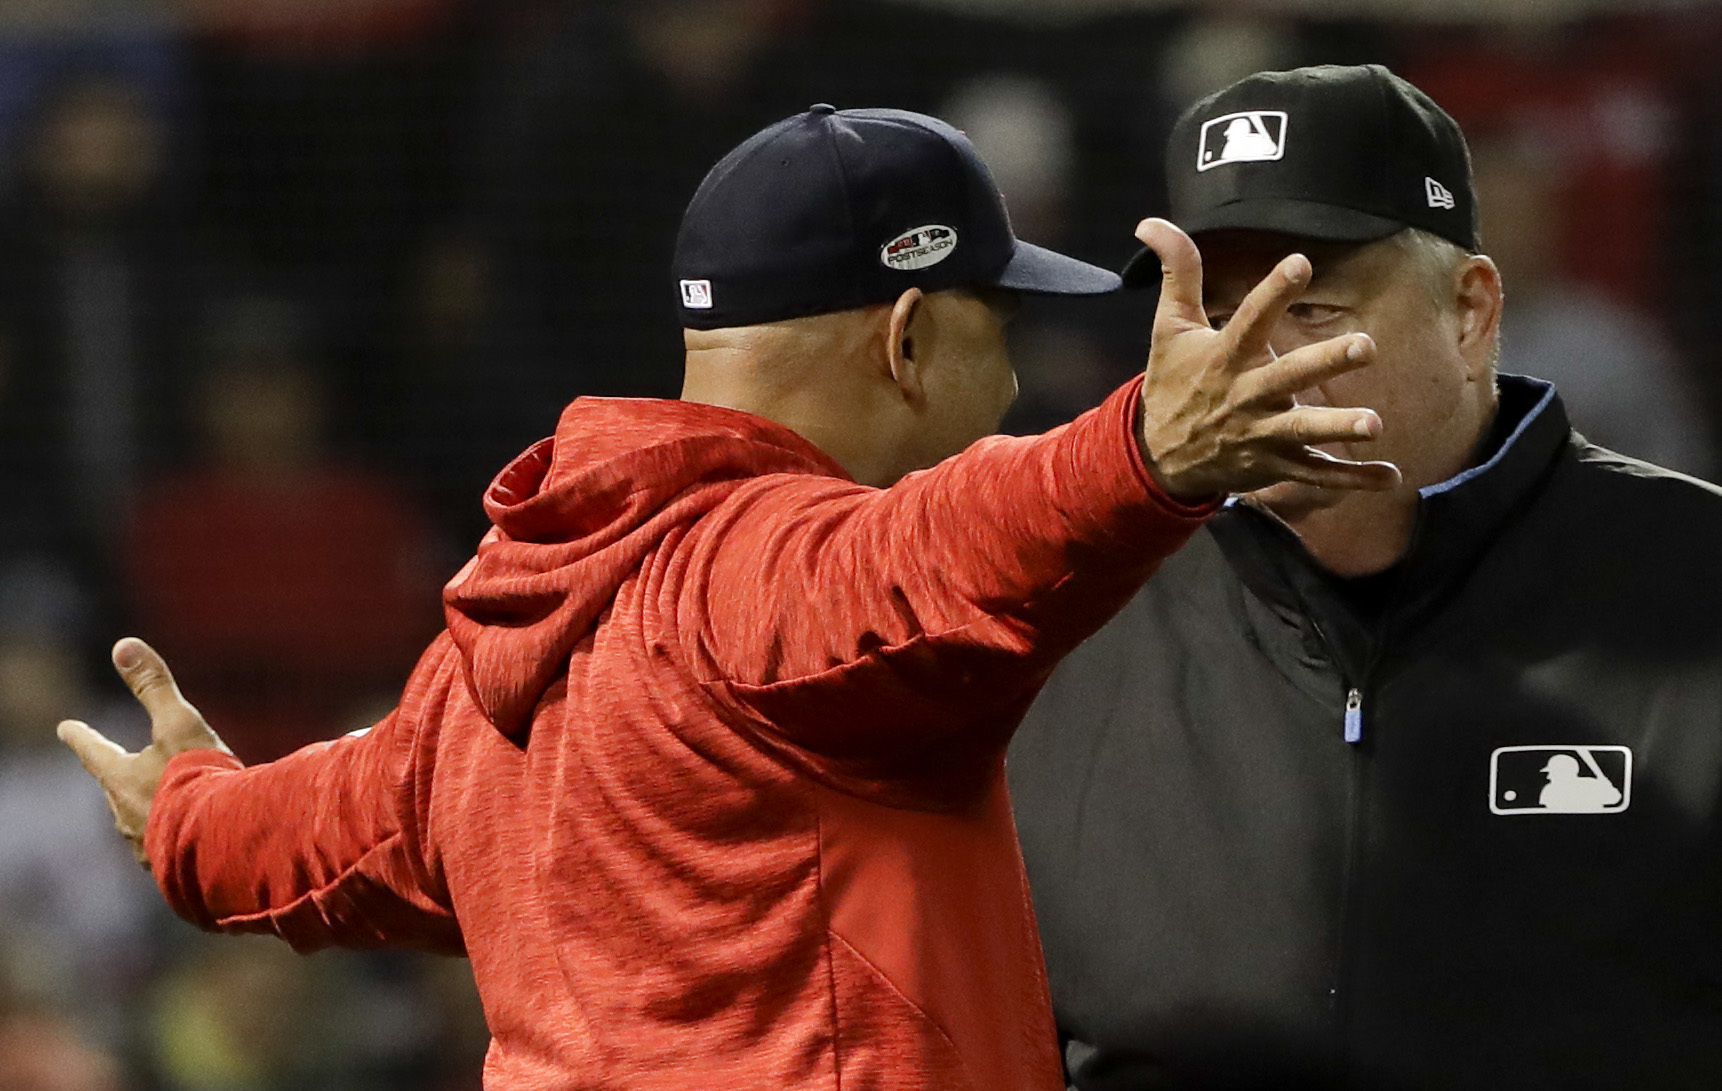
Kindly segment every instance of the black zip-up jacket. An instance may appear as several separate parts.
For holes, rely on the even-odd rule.
[[[1500,441],[1492,458],[1423,494],[1409,555],[1384,578],[1348,583],[1323,572],[1282,525],[1242,504],[1224,510],[1112,622],[1061,665],[1015,739],[1009,773],[1071,1079],[1083,1091],[1161,1088],[1717,1091],[1722,1074],[1722,490],[1601,450],[1574,434],[1551,387],[1503,376]]]

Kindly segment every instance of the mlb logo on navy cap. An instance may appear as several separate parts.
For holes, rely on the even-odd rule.
[[[1201,128],[1197,171],[1204,171],[1230,163],[1271,161],[1284,157],[1288,115],[1282,111],[1245,111],[1225,115],[1206,121]]]
[[[693,280],[683,279],[680,284],[683,306],[695,310],[710,310],[713,305],[711,281],[703,279]]]
[[[1497,815],[1605,814],[1625,811],[1631,802],[1632,754],[1629,747],[1580,745],[1562,746],[1508,746],[1493,751],[1490,761],[1490,810]]]

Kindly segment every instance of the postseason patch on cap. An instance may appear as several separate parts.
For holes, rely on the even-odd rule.
[[[1205,171],[1230,163],[1273,161],[1284,157],[1288,117],[1284,111],[1244,111],[1213,118],[1201,126],[1197,171]]]
[[[943,225],[925,225],[903,233],[885,245],[879,259],[888,268],[900,271],[915,271],[936,265],[950,257],[957,245],[958,237],[955,228]]]

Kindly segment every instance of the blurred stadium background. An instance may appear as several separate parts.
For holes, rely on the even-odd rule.
[[[667,262],[680,210],[710,162],[751,131],[818,101],[933,111],[968,130],[994,168],[1021,236],[1115,267],[1132,252],[1131,226],[1163,208],[1158,157],[1169,123],[1188,102],[1255,69],[1381,60],[1426,88],[1464,124],[1473,141],[1488,247],[1505,269],[1509,299],[1504,367],[1559,380],[1582,431],[1619,449],[1711,477],[1722,405],[1722,11],[1707,3],[1631,4],[1601,0],[896,0],[0,0],[0,1091],[476,1089],[486,1035],[464,962],[388,955],[295,956],[269,940],[212,941],[169,918],[118,839],[97,791],[52,737],[57,719],[76,714],[135,744],[146,728],[104,666],[110,640],[133,631],[157,643],[212,721],[252,761],[371,722],[439,623],[436,594],[484,530],[480,490],[507,458],[550,428],[562,403],[579,393],[674,395],[680,355]],[[1034,431],[1070,418],[1140,366],[1149,300],[1119,297],[1087,306],[1032,304],[1014,336],[1024,395],[1008,426]]]

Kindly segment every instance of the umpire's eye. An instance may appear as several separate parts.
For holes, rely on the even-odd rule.
[[[1316,303],[1295,303],[1287,309],[1288,315],[1298,322],[1307,325],[1318,326],[1334,321],[1343,313],[1342,308],[1335,306]]]
[[[1208,320],[1211,327],[1216,330],[1224,329],[1231,320],[1233,316],[1233,312],[1226,311],[1222,312],[1209,312],[1208,316]]]

